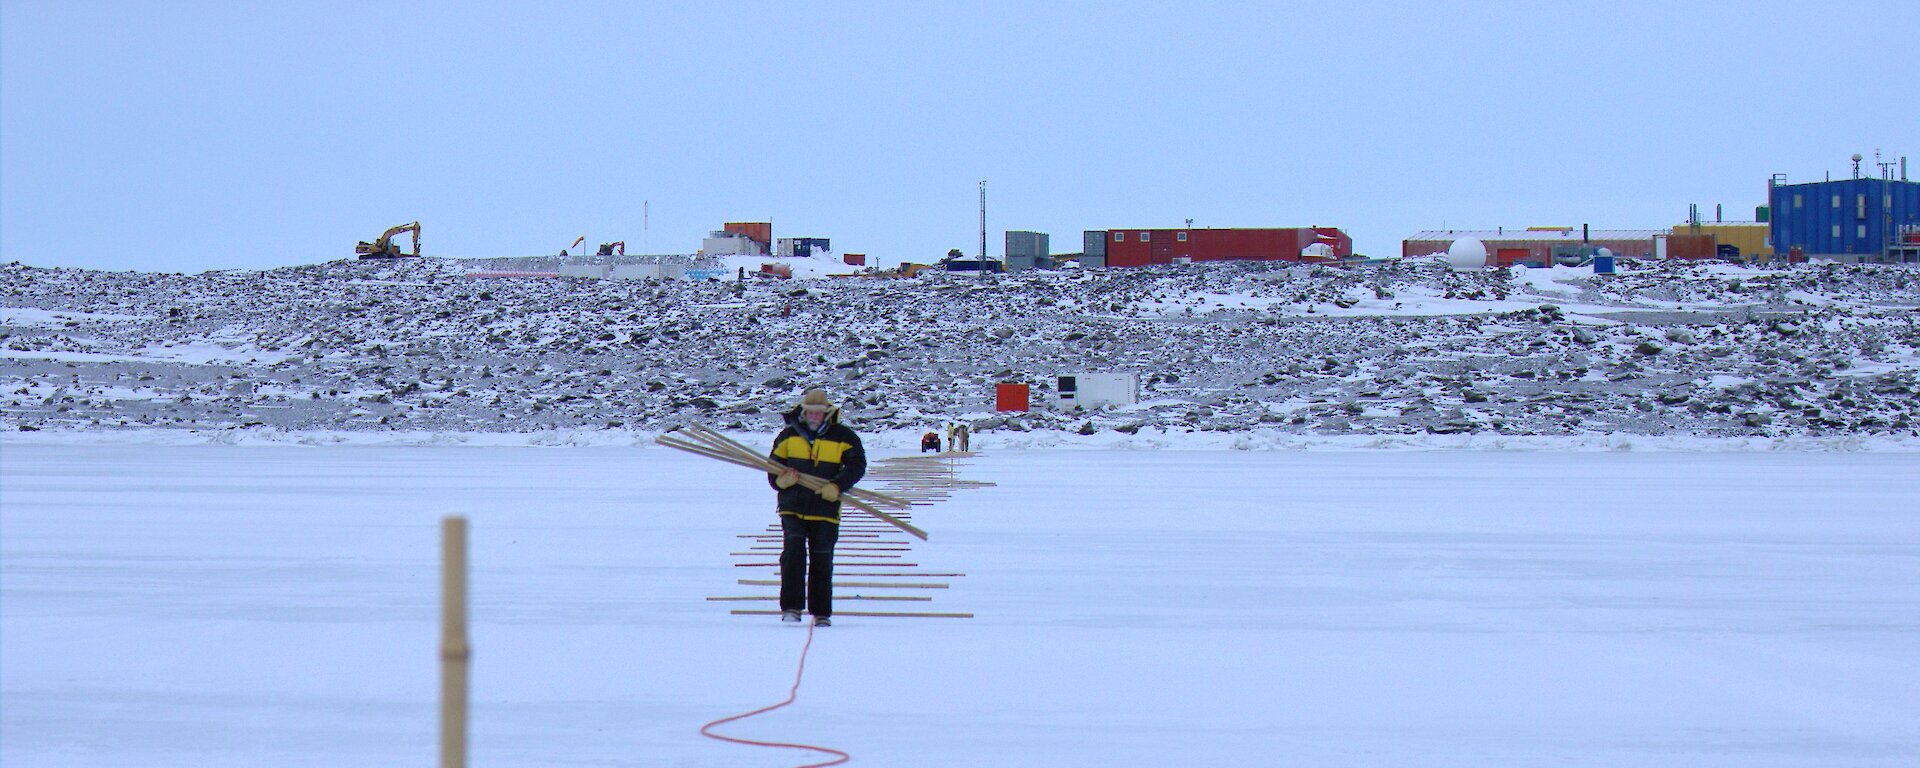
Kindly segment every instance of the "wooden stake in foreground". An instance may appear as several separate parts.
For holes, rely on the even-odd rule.
[[[675,431],[693,439],[682,439],[671,433],[663,434],[655,439],[658,444],[772,474],[777,474],[788,469],[709,429],[694,424]],[[885,522],[922,540],[929,539],[926,532],[877,508],[876,502],[908,508],[912,503],[888,496],[856,488],[844,490],[841,498],[845,504]],[[831,481],[801,472],[799,484],[816,491]]]
[[[464,768],[467,762],[467,717],[469,666],[471,653],[467,632],[467,522],[464,517],[450,516],[442,519],[442,601],[440,755],[440,768]]]

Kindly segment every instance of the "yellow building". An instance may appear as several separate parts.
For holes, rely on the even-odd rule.
[[[1683,223],[1672,228],[1672,235],[1713,235],[1719,245],[1732,245],[1738,248],[1741,259],[1751,261],[1756,259],[1764,261],[1772,257],[1772,250],[1768,242],[1770,235],[1770,224],[1750,222],[1703,222],[1696,224]]]

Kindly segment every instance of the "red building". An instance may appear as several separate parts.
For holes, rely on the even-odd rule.
[[[1664,233],[1658,230],[1588,230],[1570,227],[1530,227],[1509,232],[1502,228],[1495,231],[1422,231],[1403,241],[1403,257],[1417,257],[1448,252],[1454,240],[1471,237],[1481,241],[1487,252],[1487,265],[1501,267],[1522,263],[1537,267],[1546,267],[1555,263],[1556,250],[1604,246],[1620,258],[1647,259],[1656,258],[1656,238]],[[1712,256],[1712,246],[1709,242],[1706,255]]]
[[[1177,263],[1238,260],[1253,261],[1332,262],[1352,255],[1352,239],[1341,230],[1330,227],[1299,228],[1161,229],[1115,229],[1106,231],[1106,267],[1164,265]],[[1327,256],[1305,255],[1304,250],[1317,244],[1327,246]]]

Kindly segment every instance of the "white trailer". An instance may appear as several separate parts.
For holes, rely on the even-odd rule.
[[[1057,376],[1056,401],[1063,408],[1094,408],[1132,405],[1138,402],[1138,375],[1133,373],[1078,373]]]

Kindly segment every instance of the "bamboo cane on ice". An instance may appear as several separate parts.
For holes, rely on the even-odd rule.
[[[778,474],[790,468],[770,461],[756,453],[744,453],[738,443],[721,438],[728,448],[716,447],[710,437],[705,444],[676,438],[664,433],[655,439],[658,444],[772,474]],[[865,498],[867,494],[843,493],[842,498],[849,506],[894,526],[922,540],[929,540],[925,531],[881,510]],[[799,472],[801,485],[815,491],[830,483],[827,479]],[[900,506],[911,506],[910,502],[898,499]],[[684,428],[690,436],[697,436]]]

